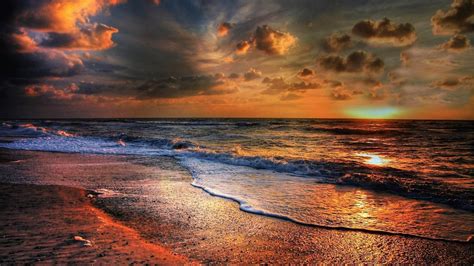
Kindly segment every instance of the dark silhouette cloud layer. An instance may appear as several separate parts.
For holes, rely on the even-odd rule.
[[[353,45],[352,40],[350,35],[343,33],[345,34],[338,33],[334,33],[324,39],[322,43],[322,47],[325,51],[330,52],[339,52],[345,49],[349,48]]]
[[[474,2],[471,0],[454,0],[451,5],[447,10],[438,10],[435,14],[431,19],[432,29],[433,33],[437,35],[449,35],[457,33],[466,33],[474,31],[474,22],[473,18],[474,14]]]
[[[346,58],[336,55],[331,55],[320,57],[318,60],[318,64],[322,69],[338,73],[346,72],[353,73],[358,73],[363,72],[369,74],[377,74],[383,71],[384,67],[384,62],[379,58],[372,54],[368,53],[364,51],[357,51],[350,53]]]
[[[238,89],[235,87],[228,86],[225,81],[220,76],[212,75],[204,75],[200,76],[191,76],[175,78],[176,77],[171,77],[164,79],[148,81],[136,88],[138,94],[137,98],[142,99],[175,98],[179,98],[203,95],[218,95],[235,93]]]
[[[384,19],[380,21],[368,20],[361,21],[354,25],[351,32],[355,35],[365,39],[371,43],[380,44],[387,44],[395,46],[405,46],[413,44],[416,41],[417,37],[415,30],[412,24],[408,23],[402,24],[398,24],[391,22],[388,18],[384,18]]]
[[[460,34],[456,34],[458,35],[455,35],[451,38],[445,43],[441,45],[442,48],[448,50],[448,51],[461,52],[468,49],[469,48],[471,48],[470,40],[465,36]]]

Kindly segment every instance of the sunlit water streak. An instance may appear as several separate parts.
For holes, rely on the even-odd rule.
[[[398,233],[434,238],[465,240],[473,233],[474,223],[474,158],[472,149],[474,129],[473,122],[453,121],[313,120],[273,120],[190,119],[184,120],[98,120],[82,121],[78,120],[44,121],[4,121],[0,131],[0,136],[14,137],[14,143],[0,143],[0,147],[18,149],[86,153],[127,154],[151,156],[163,155],[176,157],[194,176],[193,185],[202,188],[210,193],[238,201],[243,210],[288,219],[299,223],[331,227],[338,227]]]

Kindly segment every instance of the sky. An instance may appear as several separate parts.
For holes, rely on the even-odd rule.
[[[474,0],[389,0],[297,0],[293,1],[273,0],[205,0],[3,0],[0,4],[1,11],[0,32],[0,118],[200,117],[402,118],[407,119],[474,119]]]

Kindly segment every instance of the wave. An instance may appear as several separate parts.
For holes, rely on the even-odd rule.
[[[28,136],[32,137],[43,136],[53,135],[65,137],[74,137],[75,134],[61,130],[56,130],[56,129],[39,126],[37,126],[31,123],[18,124],[10,124],[3,122],[0,131],[0,135],[8,135],[21,137],[22,136]]]
[[[380,191],[384,191],[412,198],[428,200],[434,202],[446,204],[462,209],[470,211],[474,211],[474,191],[467,190],[435,180],[422,178],[415,172],[388,167],[371,167],[355,162],[343,162],[296,159],[291,159],[280,157],[245,156],[232,153],[220,153],[203,149],[195,151],[190,151],[184,155],[231,165],[250,167],[256,169],[264,169],[299,176],[313,178],[316,182],[362,187]]]
[[[122,154],[155,156],[160,155],[197,158],[232,165],[250,167],[256,169],[264,169],[299,176],[311,178],[317,182],[364,187],[376,190],[386,191],[404,196],[448,204],[452,206],[474,212],[474,192],[441,182],[421,177],[415,172],[388,167],[373,167],[352,161],[339,161],[296,159],[279,156],[279,157],[250,156],[241,153],[237,150],[224,152],[206,148],[190,141],[178,138],[172,139],[146,139],[139,137],[122,136],[111,138],[99,138],[78,136],[62,130],[40,127],[30,124],[23,124],[19,126],[4,125],[4,128],[16,131],[26,130],[35,134],[35,138],[22,139],[8,143],[0,143],[0,147],[15,149],[62,152],[98,153],[103,154]]]
[[[210,195],[222,198],[236,202],[239,206],[239,210],[249,213],[279,219],[291,222],[299,225],[313,227],[328,229],[332,230],[347,231],[351,231],[362,232],[371,234],[394,235],[403,236],[407,237],[450,242],[467,243],[471,242],[471,237],[468,237],[466,240],[454,238],[447,238],[430,236],[407,233],[385,230],[361,228],[357,227],[339,226],[306,222],[289,216],[277,213],[254,208],[244,200],[237,197],[220,192],[199,184],[196,181],[197,177],[193,175],[194,181],[192,182],[192,186],[201,189]]]

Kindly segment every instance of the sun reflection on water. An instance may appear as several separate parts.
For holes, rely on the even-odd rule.
[[[367,153],[359,153],[355,155],[365,158],[364,163],[367,164],[371,165],[380,166],[387,165],[390,161],[390,160],[379,155]]]

